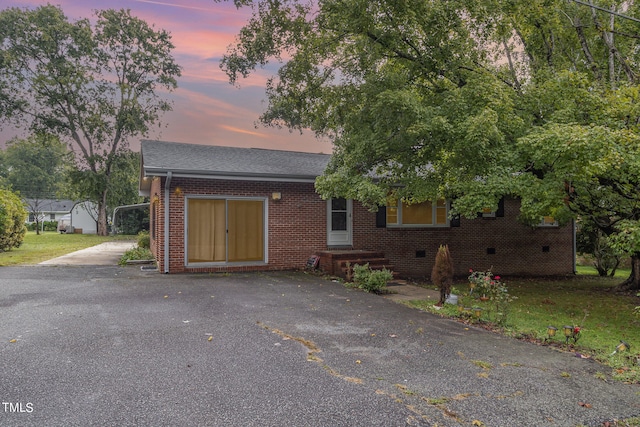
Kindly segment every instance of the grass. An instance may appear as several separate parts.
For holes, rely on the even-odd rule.
[[[586,274],[557,279],[535,278],[528,279],[503,277],[511,295],[517,297],[510,305],[505,326],[497,329],[510,336],[535,341],[592,357],[613,368],[613,377],[623,381],[640,383],[640,367],[635,359],[640,357],[640,316],[634,314],[634,308],[640,305],[640,298],[632,294],[619,294],[612,289],[630,274],[627,269],[626,275],[623,270],[620,277],[612,278]],[[460,283],[455,285],[459,303],[466,307],[483,307],[481,319],[469,319],[469,315],[458,311],[457,307],[446,305],[440,310],[433,310],[433,301],[409,301],[409,305],[453,317],[466,317],[469,321],[491,326],[496,310],[491,302],[481,302],[473,296],[468,296],[469,290],[467,283]],[[578,342],[569,341],[566,345],[562,329],[565,325],[581,327]],[[630,351],[611,355],[622,339],[630,345]],[[555,338],[548,340],[547,326],[555,326],[558,330]]]
[[[576,268],[578,275],[593,275],[597,277],[598,273],[594,266],[587,265],[577,265]],[[617,269],[614,277],[625,280],[630,274],[630,268],[621,268]]]
[[[6,252],[0,252],[0,266],[23,265],[31,265],[72,252],[90,247],[104,242],[116,240],[134,240],[136,236],[100,236],[88,234],[62,234],[55,232],[48,232],[38,235],[34,232],[27,232],[23,244],[19,247]]]

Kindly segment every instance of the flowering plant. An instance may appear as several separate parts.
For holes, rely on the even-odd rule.
[[[470,274],[468,278],[472,292],[475,288],[480,295],[484,295],[489,294],[491,290],[496,288],[500,288],[502,285],[500,281],[500,276],[494,276],[490,270],[484,271],[474,271],[473,269],[469,269]]]
[[[573,329],[572,337],[575,343],[579,339],[580,335],[581,328],[577,326],[576,325]]]

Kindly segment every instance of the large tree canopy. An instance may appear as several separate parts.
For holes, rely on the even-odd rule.
[[[54,199],[63,195],[66,173],[73,158],[66,145],[55,136],[50,134],[38,134],[24,140],[14,139],[8,142],[4,155],[3,170],[0,170],[0,177],[4,175],[9,186],[22,197],[25,202],[29,214],[33,215],[36,225],[36,231],[39,235],[39,226],[43,211],[46,207],[47,199]]]
[[[316,181],[317,190],[325,197],[338,196],[354,198],[374,208],[392,194],[416,202],[443,197],[453,199],[453,212],[472,218],[484,207],[496,207],[502,195],[511,195],[522,199],[521,220],[534,225],[545,215],[552,215],[563,223],[578,215],[596,219],[611,233],[623,232],[615,225],[624,220],[637,225],[639,217],[638,173],[640,166],[638,127],[640,119],[637,52],[640,39],[639,9],[634,1],[580,2],[561,0],[502,1],[472,0],[431,1],[417,0],[320,0],[313,2],[263,0],[258,2],[236,0],[238,6],[253,4],[254,13],[221,63],[233,84],[273,59],[280,62],[278,73],[267,81],[268,107],[260,119],[266,124],[316,132],[333,137],[334,154],[326,173]],[[630,245],[625,250],[637,254],[640,248]]]
[[[155,29],[126,10],[102,10],[96,12],[97,20],[93,27],[87,18],[70,23],[58,7],[47,5],[31,10],[12,8],[0,11],[0,115],[14,124],[38,132],[45,131],[53,133],[72,145],[78,154],[78,166],[92,191],[84,195],[97,203],[99,208],[98,234],[107,234],[106,214],[107,198],[112,185],[112,171],[119,151],[126,148],[129,138],[148,133],[152,125],[158,122],[161,114],[171,108],[171,104],[161,96],[163,91],[171,91],[177,86],[176,78],[181,73],[171,54],[173,47],[169,33]]]
[[[0,170],[0,176],[4,175],[13,190],[18,192],[22,197],[38,199],[58,197],[63,189],[66,168],[72,159],[66,145],[59,140],[56,136],[48,134],[39,134],[23,140],[15,138],[8,141],[4,156],[3,167],[4,171]]]

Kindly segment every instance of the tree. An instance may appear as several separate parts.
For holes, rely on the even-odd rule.
[[[110,178],[111,182],[110,186],[106,199],[106,211],[110,214],[117,206],[141,203],[143,198],[138,195],[137,183],[138,185],[140,162],[140,154],[132,151],[122,149],[113,157],[112,164],[112,174]],[[101,196],[103,187],[100,184],[101,176],[97,176],[89,170],[74,169],[69,172],[67,184],[69,193],[75,200],[96,200]],[[98,220],[96,211],[96,221]]]
[[[8,142],[4,155],[4,164],[6,180],[13,190],[18,192],[25,203],[29,213],[35,218],[37,235],[39,233],[39,225],[46,200],[56,198],[61,194],[65,180],[66,169],[73,159],[65,144],[60,141],[56,136],[49,134],[39,134],[24,140],[15,138]]]
[[[27,217],[27,213],[18,195],[8,190],[0,189],[0,252],[8,251],[21,245],[26,231],[25,222]]]
[[[104,10],[96,12],[97,21],[93,27],[87,18],[70,23],[60,8],[49,5],[30,10],[11,8],[0,11],[0,65],[3,71],[0,75],[0,115],[18,126],[27,127],[36,132],[45,130],[58,136],[77,150],[78,156],[76,164],[86,185],[95,188],[92,194],[98,207],[98,234],[107,234],[107,209],[109,193],[113,186],[114,163],[130,138],[148,133],[152,125],[158,123],[161,114],[171,109],[171,103],[161,97],[159,91],[171,91],[177,87],[176,77],[180,75],[180,69],[171,54],[173,47],[169,33],[163,30],[156,30],[145,22],[131,15],[129,10]]]
[[[521,199],[521,220],[535,226],[542,216],[553,215],[563,224],[579,216],[585,221],[607,216],[611,221],[598,223],[610,235],[621,232],[620,220],[638,221],[633,208],[639,194],[628,191],[638,184],[637,127],[640,120],[638,73],[635,53],[640,39],[634,19],[639,9],[634,1],[612,1],[603,12],[598,4],[559,0],[536,0],[525,2],[458,0],[443,2],[373,0],[320,0],[316,3],[265,0],[254,3],[254,13],[221,63],[233,84],[272,59],[282,62],[277,74],[267,81],[268,106],[260,120],[265,124],[315,132],[333,138],[334,154],[325,174],[316,181],[316,188],[325,197],[347,197],[357,199],[374,209],[390,195],[413,203],[446,197],[452,200],[452,212],[472,218],[484,208],[496,208],[501,196],[512,195]],[[620,205],[606,202],[627,197],[631,198]],[[640,247],[626,247],[628,253],[640,253]],[[249,0],[236,0],[237,6],[252,4]]]
[[[601,277],[609,276],[614,277],[617,269],[621,261],[621,257],[613,248],[607,236],[603,233],[601,229],[593,226],[590,221],[585,224],[578,224],[576,232],[576,250],[580,253],[589,255],[593,257],[593,266]]]
[[[451,293],[451,288],[454,278],[454,268],[448,245],[440,245],[436,255],[434,264],[431,275],[431,280],[440,290],[440,299],[437,305],[442,306]]]

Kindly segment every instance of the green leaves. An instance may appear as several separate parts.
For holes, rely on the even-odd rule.
[[[267,87],[269,105],[261,120],[267,124],[314,131],[334,140],[334,155],[324,175],[317,180],[316,189],[325,197],[351,197],[374,209],[391,193],[415,202],[446,197],[454,200],[451,212],[472,218],[485,207],[495,208],[503,195],[521,198],[521,220],[535,226],[542,216],[552,216],[563,224],[576,217],[595,221],[608,234],[622,232],[621,223],[640,220],[640,139],[640,94],[636,56],[640,41],[637,28],[629,21],[583,4],[558,0],[535,0],[524,2],[461,0],[446,1],[320,0],[313,11],[300,1],[254,1],[254,15],[221,64],[233,83],[273,58],[284,63]],[[636,16],[637,4],[616,0],[605,7]]]
[[[27,212],[22,203],[21,199],[15,194],[7,190],[0,189],[0,252],[7,251],[20,246],[26,232],[25,222],[27,218]]]
[[[48,5],[32,9],[6,9],[0,12],[0,62],[3,71],[0,75],[0,116],[16,125],[36,133],[51,133],[77,148],[80,155],[79,164],[91,177],[82,174],[82,181],[95,186],[92,190],[82,191],[101,207],[99,233],[106,233],[105,199],[111,184],[112,160],[127,143],[130,138],[147,134],[151,126],[159,121],[162,113],[171,109],[171,103],[158,95],[159,90],[171,91],[177,87],[176,79],[181,71],[171,54],[174,47],[168,32],[155,29],[126,10],[104,10],[96,12],[97,20],[93,26],[87,18],[70,23],[59,7]]]

